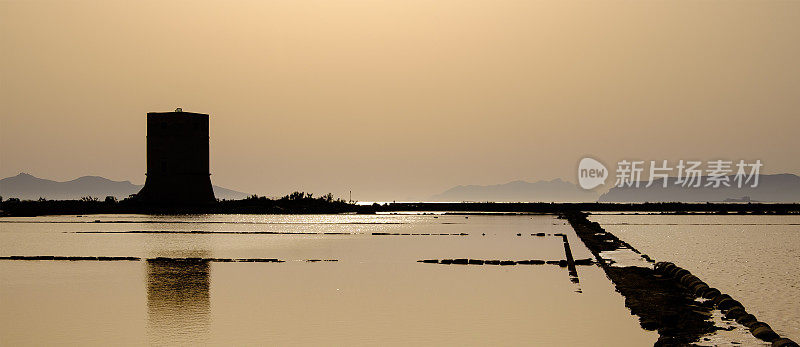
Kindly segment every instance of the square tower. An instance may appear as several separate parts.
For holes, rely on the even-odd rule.
[[[151,112],[147,114],[147,171],[145,185],[137,195],[142,201],[150,203],[176,204],[187,205],[208,204],[216,201],[210,179],[209,158],[209,114],[185,112],[178,109],[174,112]]]

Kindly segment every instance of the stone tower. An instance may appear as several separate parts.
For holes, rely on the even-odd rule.
[[[149,203],[190,205],[209,204],[216,201],[210,180],[209,157],[209,115],[182,111],[179,107],[175,112],[151,112],[147,114],[147,169],[145,185],[137,195],[141,201]]]

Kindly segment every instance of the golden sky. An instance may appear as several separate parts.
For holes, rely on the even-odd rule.
[[[663,160],[761,159],[766,173],[800,172],[800,1],[506,1],[443,0],[337,1],[12,1],[0,0],[0,178],[23,172],[60,181],[91,174],[142,184],[145,171],[145,113],[176,109],[211,114],[211,171],[214,184],[246,192],[275,195],[297,189],[346,197],[349,189],[358,200],[423,199],[457,184],[494,184],[517,180],[563,179],[575,182],[577,163],[586,154],[612,165],[622,159]]]

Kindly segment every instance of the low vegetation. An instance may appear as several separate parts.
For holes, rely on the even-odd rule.
[[[330,193],[317,197],[310,193],[296,191],[287,195],[277,198],[253,195],[241,200],[218,200],[215,204],[197,205],[171,205],[145,204],[137,200],[135,194],[119,201],[111,195],[102,200],[96,197],[86,196],[78,200],[49,200],[42,198],[35,200],[22,200],[15,198],[0,201],[0,215],[13,216],[59,215],[72,214],[76,215],[106,213],[184,214],[191,213],[223,213],[294,214],[366,212],[375,211],[368,207],[360,206],[335,197]]]

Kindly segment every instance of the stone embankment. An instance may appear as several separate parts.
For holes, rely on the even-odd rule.
[[[758,321],[756,317],[746,311],[742,304],[717,289],[713,288],[687,270],[668,262],[658,262],[653,268],[638,266],[617,267],[601,257],[601,252],[629,249],[638,254],[645,260],[645,264],[655,262],[649,256],[640,252],[604,229],[596,222],[588,221],[586,213],[580,212],[565,213],[562,217],[568,220],[580,238],[593,254],[618,291],[625,297],[625,304],[633,314],[639,317],[641,326],[647,330],[657,330],[660,336],[655,346],[678,346],[698,343],[701,337],[710,334],[719,329],[710,319],[713,310],[718,309],[728,319],[732,319],[748,328],[755,337],[770,343],[775,347],[798,346],[794,341],[778,336],[767,323]]]
[[[710,286],[699,278],[687,270],[677,266],[673,263],[669,262],[660,262],[656,264],[654,269],[657,274],[669,279],[690,291],[695,297],[706,299],[713,303],[714,307],[721,311],[725,318],[730,320],[734,320],[738,323],[748,328],[752,335],[757,338],[767,342],[771,342],[773,346],[779,346],[783,347],[794,346],[798,344],[787,338],[782,338],[766,323],[760,321],[752,314],[748,313],[742,304],[727,294],[723,293],[719,290]]]

